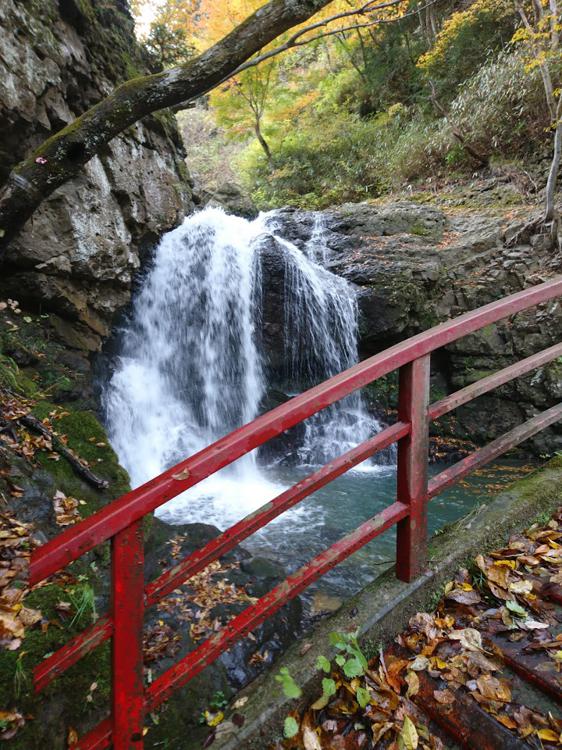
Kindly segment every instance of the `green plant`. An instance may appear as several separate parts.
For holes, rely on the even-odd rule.
[[[283,733],[285,738],[290,739],[297,735],[299,730],[299,726],[296,720],[291,715],[285,718],[284,724],[284,728]]]
[[[533,522],[533,525],[544,526],[548,524],[551,519],[551,513],[548,511],[543,511],[537,515]],[[562,455],[559,452],[558,455]]]
[[[81,624],[84,618],[90,622],[95,622],[98,617],[96,608],[94,588],[88,583],[82,583],[68,591],[69,598],[74,608],[75,613],[70,623],[70,628],[77,624]]]
[[[302,692],[300,688],[294,680],[286,667],[280,668],[279,674],[275,678],[277,682],[281,683],[284,694],[289,698],[298,698],[301,696]]]
[[[344,677],[350,680],[364,675],[368,667],[368,661],[359,644],[357,632],[350,633],[332,632],[329,636],[329,642],[338,652],[334,658],[335,668],[340,670]],[[326,706],[332,696],[336,695],[338,689],[336,680],[330,676],[321,678],[322,694],[312,705],[313,710],[320,710]],[[295,682],[288,669],[284,666],[275,679],[282,684],[285,695],[290,698],[299,698],[303,692]],[[284,736],[289,739],[295,736],[299,730],[299,725],[293,716],[287,716],[284,723]],[[363,709],[367,706],[371,698],[369,690],[361,685],[355,685],[355,694],[357,701]],[[330,675],[332,671],[332,663],[325,655],[319,655],[315,666],[326,674]]]
[[[357,637],[358,633],[341,633],[335,632],[330,634],[329,638],[331,645],[335,647],[340,653],[335,657],[335,662],[341,669],[346,677],[350,679],[363,675],[368,666],[368,662],[359,645]]]
[[[209,704],[210,708],[216,711],[224,709],[228,704],[228,700],[222,691],[216,691],[213,695]]]
[[[18,656],[15,664],[14,675],[14,694],[16,698],[19,698],[22,693],[27,687],[29,683],[29,676],[25,669],[23,662],[23,658],[27,652],[23,651]]]

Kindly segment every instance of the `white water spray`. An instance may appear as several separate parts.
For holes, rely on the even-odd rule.
[[[285,303],[284,342],[288,381],[300,391],[356,363],[357,311],[353,290],[346,282],[321,266],[327,259],[322,225],[318,222],[305,252],[276,234],[275,214],[263,215],[252,223],[213,208],[187,218],[180,227],[164,236],[136,299],[114,373],[104,389],[104,401],[111,440],[135,487],[255,417],[266,388],[263,358],[256,345],[261,281],[258,240],[265,234],[275,235],[285,264]],[[166,505],[159,513],[168,522],[207,521],[224,528],[277,494],[282,488],[267,479],[252,453]],[[354,395],[307,421],[305,438],[298,454],[303,464],[324,463],[370,436],[379,426],[367,413],[359,395]]]

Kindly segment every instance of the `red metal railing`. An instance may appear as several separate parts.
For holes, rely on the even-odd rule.
[[[397,577],[408,582],[421,573],[427,561],[427,501],[472,471],[562,418],[562,402],[540,414],[427,481],[429,423],[470,400],[562,356],[562,342],[429,405],[430,352],[511,315],[562,296],[562,276],[443,323],[379,354],[300,395],[228,435],[71,528],[33,552],[30,569],[31,584],[41,582],[104,541],[111,540],[112,580],[112,611],[34,668],[34,684],[39,692],[83,656],[111,637],[113,694],[111,715],[77,742],[76,749],[99,750],[112,746],[118,750],[142,749],[144,717],[224,652],[324,573],[393,525],[397,525]],[[234,618],[222,630],[207,639],[146,687],[143,680],[142,628],[145,609],[157,603],[179,585],[285,511],[354,466],[397,441],[398,445],[397,500],[312,560]],[[399,368],[399,405],[397,422],[307,477],[144,586],[142,520],[145,515],[262,444],[356,390]]]

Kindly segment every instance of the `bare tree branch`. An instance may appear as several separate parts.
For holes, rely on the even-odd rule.
[[[345,28],[340,28],[316,35],[305,40],[301,38],[310,32],[321,28],[325,28],[336,21],[354,16],[371,14],[376,11],[403,4],[406,0],[390,0],[380,3],[376,3],[371,0],[358,8],[346,11],[331,16],[301,29],[294,34],[283,44],[249,60],[242,65],[235,71],[234,75],[238,74],[244,70],[257,65],[288,50],[310,43],[327,36],[331,36],[342,31],[366,27],[379,21],[370,21],[360,26],[356,25]]]
[[[328,25],[341,18],[372,13],[376,11],[404,4],[406,0],[390,0],[378,4],[368,3],[369,9],[364,11],[365,5],[356,10],[335,15],[300,30],[283,44],[253,58],[247,61],[236,70],[232,75],[236,75],[248,69],[285,52],[343,32],[366,29],[379,25],[397,22],[419,14],[419,12],[438,4],[442,0],[431,0],[413,10],[393,18],[376,18],[362,23],[341,27],[320,33],[304,40],[300,38],[309,32]]]

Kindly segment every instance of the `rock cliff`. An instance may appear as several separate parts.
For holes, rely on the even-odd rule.
[[[91,161],[80,177],[55,192],[32,217],[10,249],[3,263],[1,291],[33,308],[54,313],[52,320],[59,336],[70,346],[94,352],[108,333],[115,313],[128,303],[134,274],[144,254],[161,234],[174,226],[192,208],[190,179],[185,166],[183,148],[172,116],[162,112],[135,125]],[[125,0],[100,3],[87,0],[4,0],[0,5],[0,132],[0,182],[12,165],[38,146],[48,137],[109,93],[118,83],[147,71],[141,48],[136,43],[132,18]]]
[[[364,358],[438,323],[547,279],[562,270],[562,257],[549,249],[545,236],[522,232],[528,217],[524,208],[507,216],[490,211],[443,210],[437,205],[402,202],[381,205],[351,204],[322,212],[327,243],[331,251],[330,270],[345,277],[357,287],[361,328],[360,349]],[[432,361],[434,399],[439,398],[557,342],[562,325],[562,307],[556,301],[488,327],[437,352]],[[454,419],[442,419],[436,429],[460,438],[486,443],[562,398],[562,363],[557,361],[456,410]],[[302,246],[311,238],[316,219],[313,214],[286,209],[276,217],[284,236]],[[558,426],[539,435],[534,441],[535,451],[549,454],[562,447],[562,428]],[[274,314],[265,320],[266,332],[274,342],[280,316]],[[391,406],[397,391],[395,381],[382,383],[385,394],[373,389],[374,397],[391,394]],[[282,292],[283,284],[276,266],[275,285]],[[268,297],[271,310],[278,309],[274,298]]]

